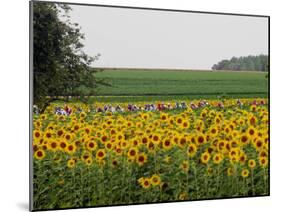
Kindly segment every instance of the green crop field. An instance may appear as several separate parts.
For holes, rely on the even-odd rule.
[[[103,86],[98,89],[98,97],[95,97],[100,100],[119,101],[123,99],[136,101],[149,100],[165,100],[169,99],[200,98],[213,98],[222,97],[226,98],[241,97],[267,97],[268,93],[268,82],[267,73],[256,72],[222,71],[191,71],[169,70],[120,70],[116,69],[112,70],[107,69],[95,75],[100,79],[105,79],[111,86]]]

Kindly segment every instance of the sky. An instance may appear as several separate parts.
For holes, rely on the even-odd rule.
[[[85,34],[84,46],[84,51],[91,56],[101,54],[100,58],[92,65],[96,67],[157,68],[198,69],[210,69],[216,63],[223,59],[229,59],[234,56],[238,57],[252,55],[267,54],[268,50],[268,18],[225,15],[162,11],[134,9],[112,8],[89,6],[71,5],[73,10],[70,13],[71,21],[77,23],[81,26],[81,32]]]

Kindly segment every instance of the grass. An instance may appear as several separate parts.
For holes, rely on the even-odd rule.
[[[222,97],[227,98],[258,97],[267,97],[268,93],[268,78],[266,77],[267,73],[255,72],[213,71],[190,71],[168,70],[142,70],[116,69],[112,70],[108,69],[104,71],[96,74],[97,78],[104,79],[111,84],[111,87],[103,86],[98,89],[98,97],[93,98],[96,100],[103,101],[132,101],[155,100],[185,99],[214,98]]]

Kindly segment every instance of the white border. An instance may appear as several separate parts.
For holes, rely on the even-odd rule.
[[[29,126],[29,103],[28,99],[29,89],[29,75],[28,71],[29,63],[28,25],[29,19],[29,2],[26,0],[16,0],[10,1],[6,0],[1,3],[0,11],[1,31],[0,35],[1,47],[1,65],[0,90],[1,94],[0,113],[1,150],[0,155],[1,166],[0,195],[1,202],[0,207],[0,211],[28,211],[28,205],[29,193],[28,184],[29,180],[28,165],[29,161],[28,154],[29,150],[28,146]],[[281,18],[280,7],[277,0],[257,0],[253,1],[249,0],[188,0],[114,0],[68,0],[68,2],[96,4],[102,4],[173,9],[202,11],[255,14],[267,15],[271,15],[271,119],[271,197],[205,201],[193,202],[161,204],[117,207],[111,207],[87,209],[78,209],[75,211],[92,211],[96,210],[103,211],[131,211],[142,212],[145,210],[152,210],[169,211],[173,210],[184,211],[196,211],[207,210],[208,212],[215,211],[253,211],[258,212],[280,208],[280,199],[281,181],[280,158],[281,143],[279,134],[281,123],[280,111],[281,107],[281,99],[279,94],[281,74],[280,59],[281,34],[280,23]]]

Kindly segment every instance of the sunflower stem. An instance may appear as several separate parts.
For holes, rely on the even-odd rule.
[[[216,185],[216,194],[218,198],[220,196],[217,194],[219,194],[220,180],[220,164],[218,164],[217,169]]]
[[[196,193],[196,199],[198,199],[198,187],[197,174],[197,170],[194,164],[193,163],[194,175],[195,179]]]
[[[263,168],[263,173],[264,187],[264,194],[267,194],[267,189],[266,176],[266,171],[264,167]]]
[[[254,171],[252,167],[251,172],[251,179],[252,191],[252,195],[255,196],[255,192],[254,181]]]

